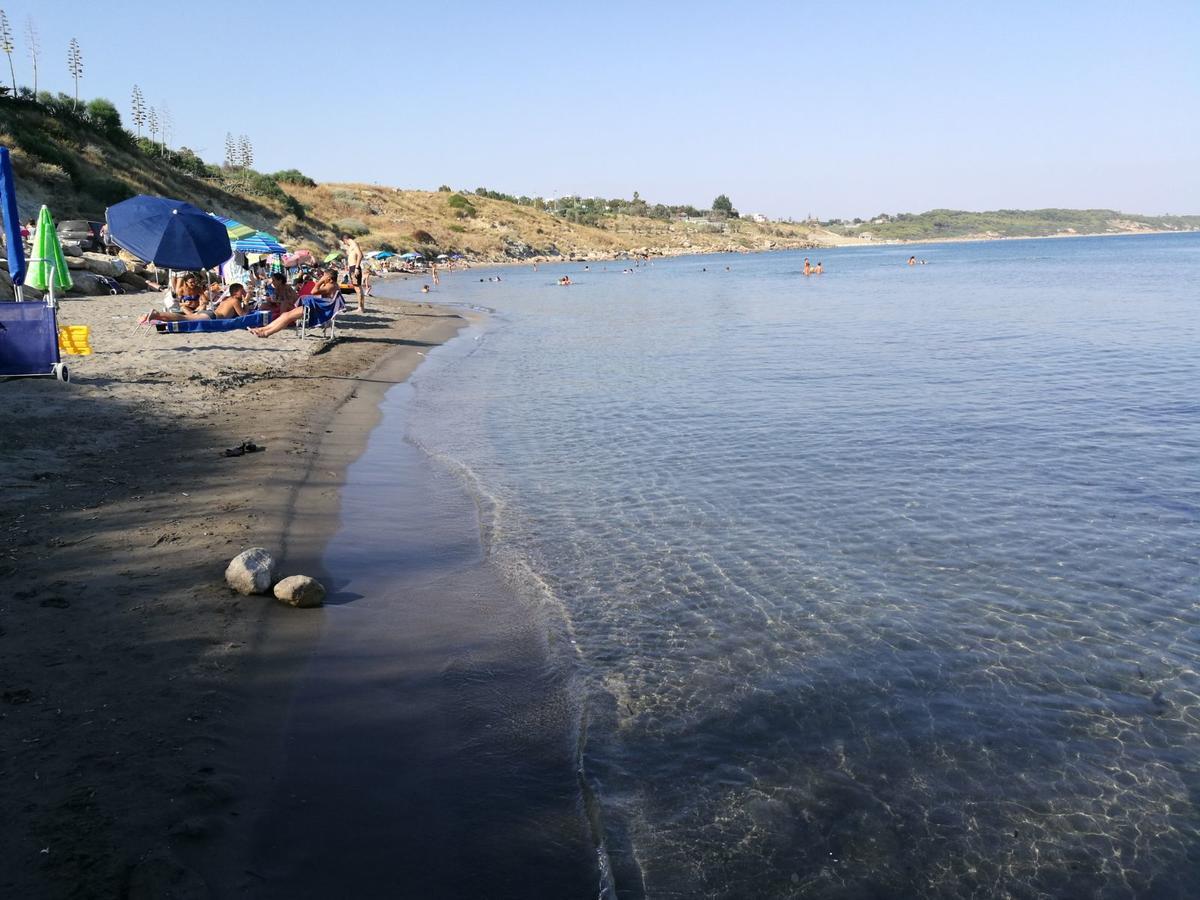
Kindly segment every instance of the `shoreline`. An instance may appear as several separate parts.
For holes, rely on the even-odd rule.
[[[11,423],[1,440],[0,480],[7,490],[0,520],[11,540],[0,571],[0,641],[6,759],[0,802],[17,812],[0,838],[6,860],[0,893],[32,897],[68,894],[159,896],[171,891],[200,890],[240,831],[254,765],[266,758],[255,743],[277,727],[296,662],[324,628],[322,610],[292,610],[267,597],[240,597],[223,585],[224,565],[245,546],[266,545],[280,561],[281,574],[321,574],[319,549],[336,523],[339,487],[378,417],[378,398],[465,324],[457,311],[424,303],[375,298],[366,316],[344,315],[340,341],[328,346],[280,335],[266,341],[247,335],[159,335],[135,331],[130,324],[157,294],[63,302],[60,323],[90,323],[94,356],[70,358],[75,379],[69,386],[37,378],[6,383]],[[262,454],[226,459],[220,449],[248,438],[266,448]]]

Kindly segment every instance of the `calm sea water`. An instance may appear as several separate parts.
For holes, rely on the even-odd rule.
[[[616,895],[661,897],[1078,896],[1197,897],[1200,885],[1200,234],[811,251],[827,273],[805,279],[799,253],[664,260],[624,275],[621,263],[510,268],[448,275],[434,295],[496,309],[488,325],[432,357],[416,376],[406,436],[461,481],[478,502],[486,552],[548,635],[546,666],[571,672],[580,723],[581,802],[591,810]],[[564,271],[578,282],[568,289],[553,284]],[[910,252],[930,264],[904,266]]]

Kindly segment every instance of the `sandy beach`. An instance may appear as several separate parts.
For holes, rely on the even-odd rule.
[[[454,311],[423,303],[375,299],[366,315],[343,314],[341,338],[332,343],[285,334],[264,340],[247,334],[161,335],[135,324],[159,294],[64,301],[59,322],[90,325],[93,356],[68,357],[74,380],[23,379],[4,383],[7,423],[0,435],[1,523],[5,539],[0,573],[0,802],[7,815],[0,837],[0,895],[16,897],[207,897],[207,888],[192,863],[235,832],[247,786],[235,750],[276,727],[291,681],[266,646],[302,646],[320,632],[323,612],[290,609],[269,598],[237,596],[223,584],[227,560],[247,546],[265,546],[280,557],[282,572],[318,575],[320,549],[335,519],[340,480],[376,420],[378,398],[419,364],[427,348],[451,338],[465,321]],[[249,439],[265,451],[231,458],[223,452]]]

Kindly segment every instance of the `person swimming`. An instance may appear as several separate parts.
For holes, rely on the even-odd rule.
[[[915,255],[914,256],[910,256],[907,262],[908,266],[915,266],[917,263]]]
[[[557,283],[561,286],[570,286],[572,283],[570,277],[567,275],[562,275]]]

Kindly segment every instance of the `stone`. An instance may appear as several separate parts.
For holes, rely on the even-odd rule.
[[[284,578],[274,586],[274,596],[281,602],[294,607],[305,608],[322,607],[326,592],[322,584],[309,576],[295,575]]]
[[[85,270],[71,272],[73,284],[72,293],[79,293],[90,296],[105,295],[111,293],[111,286],[100,276]]]
[[[274,559],[266,549],[254,547],[246,550],[236,556],[229,564],[225,573],[225,579],[230,588],[246,595],[269,593],[274,582],[276,565]]]
[[[117,278],[127,270],[124,262],[118,258],[99,253],[85,252],[83,256],[86,268],[92,273],[112,278]]]
[[[86,269],[86,261],[83,257],[77,256],[65,256],[64,258],[68,268],[72,270],[79,270]]]
[[[131,271],[126,270],[117,276],[117,280],[122,284],[135,288],[141,292],[150,288],[150,283],[143,277]]]

